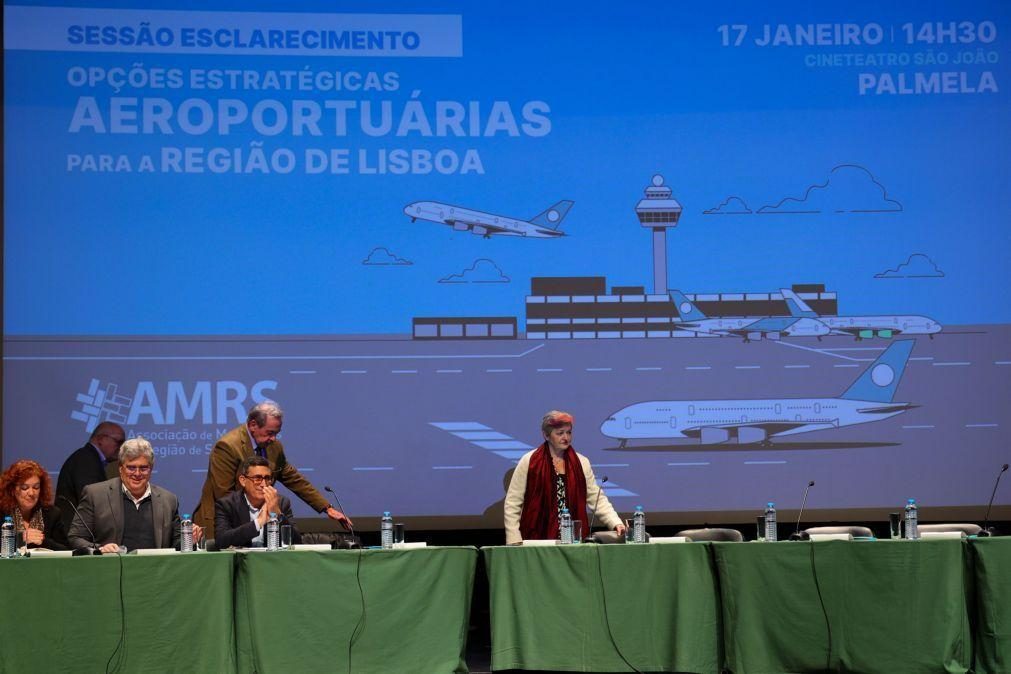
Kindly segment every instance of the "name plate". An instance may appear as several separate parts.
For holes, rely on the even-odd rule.
[[[944,539],[961,539],[967,535],[961,531],[950,531],[948,532],[924,532],[920,534],[921,539],[927,540],[929,539],[933,540]]]
[[[810,534],[809,539],[813,542],[830,541],[835,540],[848,541],[852,541],[853,539],[852,535],[848,533],[837,533],[835,534]]]

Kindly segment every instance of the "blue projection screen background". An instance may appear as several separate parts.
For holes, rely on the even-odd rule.
[[[819,482],[808,505],[824,514],[897,508],[912,496],[929,510],[984,503],[1011,430],[1011,302],[1008,257],[1011,4],[994,2],[562,3],[382,3],[264,2],[5,4],[3,460],[34,457],[54,473],[100,419],[116,420],[157,447],[156,481],[196,505],[211,445],[255,401],[274,398],[286,408],[284,438],[291,460],[318,486],[332,484],[354,516],[436,517],[447,526],[499,526],[504,479],[518,457],[540,441],[539,417],[553,407],[575,414],[575,446],[590,457],[620,512],[639,504],[671,521],[718,521],[759,510],[768,499],[794,509],[809,478]],[[997,495],[1007,518],[1011,489]]]

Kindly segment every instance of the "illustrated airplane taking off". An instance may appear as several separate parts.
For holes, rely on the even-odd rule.
[[[796,293],[789,289],[780,289],[792,316],[814,318],[825,324],[833,334],[846,334],[854,336],[858,340],[875,337],[890,338],[895,335],[904,334],[910,335],[921,334],[929,335],[931,339],[943,329],[939,323],[925,316],[909,315],[847,316],[820,316],[809,307]]]
[[[910,339],[893,342],[854,382],[841,396],[833,398],[793,398],[738,400],[683,400],[642,402],[625,407],[608,417],[599,428],[604,436],[620,440],[619,448],[623,449],[630,439],[662,439],[685,438],[699,439],[704,444],[720,444],[736,438],[739,444],[768,443],[769,438],[880,421],[902,413],[919,405],[892,402],[915,341]]]
[[[558,228],[562,221],[573,205],[574,201],[562,200],[529,220],[523,220],[470,209],[440,202],[426,201],[413,202],[404,207],[404,212],[412,221],[423,220],[447,225],[458,231],[469,231],[474,234],[489,238],[493,235],[516,236],[535,238],[551,238],[565,236]]]
[[[670,294],[683,322],[673,324],[675,328],[699,333],[724,336],[733,335],[743,337],[745,342],[764,338],[773,340],[778,339],[783,335],[792,336],[821,336],[829,334],[829,328],[819,320],[805,317],[775,317],[757,318],[753,317],[727,318],[709,318],[690,301],[684,294],[677,290],[672,290]]]

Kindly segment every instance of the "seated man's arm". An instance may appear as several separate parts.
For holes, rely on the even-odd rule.
[[[71,549],[90,548],[96,545],[101,546],[104,542],[91,539],[95,528],[94,507],[92,490],[90,486],[85,488],[81,499],[67,535]]]
[[[218,499],[215,503],[215,545],[219,550],[223,550],[231,546],[244,547],[249,545],[252,539],[258,535],[259,529],[255,520],[250,521],[240,524],[236,521],[233,511],[226,502],[226,499]]]

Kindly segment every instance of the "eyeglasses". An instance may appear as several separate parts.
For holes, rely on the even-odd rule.
[[[152,466],[148,465],[144,466],[138,466],[124,465],[121,467],[131,474],[149,474],[152,470]]]
[[[244,478],[251,481],[255,484],[261,484],[261,483],[269,485],[273,483],[273,477],[269,475],[252,475],[254,476],[247,475],[243,475]]]

